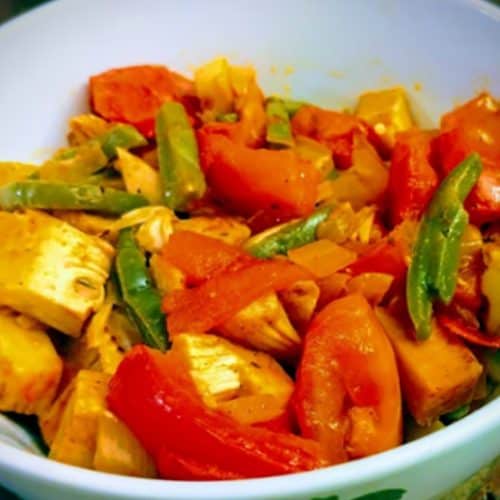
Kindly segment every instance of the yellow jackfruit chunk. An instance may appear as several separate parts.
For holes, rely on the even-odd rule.
[[[155,477],[156,473],[153,461],[129,429],[122,422],[106,409],[106,399],[109,376],[100,372],[88,370],[80,370],[49,410],[40,420],[40,424],[43,436],[50,448],[49,457],[61,462],[106,472],[142,477]]]
[[[99,310],[92,318],[83,336],[75,340],[68,353],[66,359],[69,365],[73,366],[78,369],[88,368],[100,371],[112,375],[116,370],[124,355],[124,351],[121,350],[108,325],[113,306],[113,302],[108,299]]]
[[[159,172],[139,157],[134,155],[123,148],[117,148],[118,158],[114,165],[122,174],[126,189],[129,193],[140,194],[144,195],[152,205],[160,204],[162,196]]]
[[[256,300],[240,311],[228,321],[217,327],[217,331],[227,338],[243,345],[263,351],[282,359],[295,357],[300,349],[301,339],[292,325],[277,295],[273,292]]]
[[[67,136],[69,144],[72,146],[78,146],[83,144],[90,140],[105,134],[112,126],[112,125],[101,118],[88,112],[87,114],[83,114],[72,117],[69,122],[69,128]]]
[[[297,282],[285,289],[279,292],[279,298],[284,307],[289,318],[294,326],[300,329],[305,328],[311,319],[317,305],[320,294],[320,290],[317,284],[312,280],[302,280]]]
[[[88,468],[92,468],[96,447],[96,441],[99,418],[106,409],[106,398],[109,376],[101,372],[86,370],[81,370],[67,389],[70,394],[63,412],[50,449],[49,457],[55,460],[69,464]]]
[[[483,254],[485,263],[487,267],[482,277],[481,284],[481,290],[488,302],[488,309],[486,319],[486,327],[489,334],[496,336],[500,335],[500,249],[500,245],[493,243],[485,245]]]
[[[155,466],[151,456],[147,453],[128,427],[110,412],[106,410],[99,418],[98,423],[96,443],[96,450],[94,458],[94,469],[100,471],[111,473],[138,477],[153,478],[157,475]]]
[[[215,335],[207,334],[184,333],[175,336],[173,340],[172,354],[177,355],[189,372],[199,394],[207,406],[215,408],[245,423],[252,423],[268,420],[283,412],[293,391],[293,382],[280,365],[270,356],[264,353],[252,351]],[[255,411],[249,411],[253,405]]]
[[[79,230],[87,234],[103,238],[109,241],[114,241],[116,238],[116,234],[112,234],[113,225],[115,221],[115,219],[85,212],[69,210],[68,211],[58,210],[51,212],[54,216],[73,226]]]
[[[250,228],[235,218],[231,217],[213,217],[199,216],[188,219],[176,221],[174,226],[175,230],[181,230],[194,232],[206,236],[218,239],[228,244],[238,246],[245,242],[249,238],[251,233]]]
[[[361,95],[359,99],[356,111],[356,115],[372,125],[375,131],[386,145],[391,148],[394,146],[396,133],[410,129],[414,125],[405,91],[403,88],[397,87],[397,88],[368,92]]]
[[[410,412],[418,424],[425,426],[431,425],[440,415],[454,410],[472,400],[476,386],[481,376],[483,370],[481,365],[472,353],[460,339],[451,337],[441,328],[437,322],[433,322],[431,336],[425,342],[416,342],[407,332],[404,325],[382,308],[377,308],[376,312],[393,347],[398,364],[403,396]]]
[[[69,335],[79,336],[86,321],[104,302],[104,284],[108,277],[114,250],[109,244],[98,238],[85,234],[72,226],[56,218],[37,211],[28,211],[24,213],[0,212],[0,232],[3,236],[0,252],[0,303],[27,314]]]
[[[51,403],[55,396],[60,380],[62,372],[62,363],[45,331],[37,324],[5,308],[0,310],[0,410],[28,414],[41,414]]]
[[[39,167],[35,165],[28,164],[17,162],[0,162],[0,186],[8,184],[12,182],[24,180],[31,175],[36,172]]]

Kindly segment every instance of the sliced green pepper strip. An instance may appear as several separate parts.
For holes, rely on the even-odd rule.
[[[145,257],[136,244],[132,228],[121,229],[119,234],[115,264],[120,292],[130,318],[136,325],[145,343],[151,347],[165,351],[168,346],[168,336],[166,328],[166,320],[161,308],[161,297],[154,285],[147,267]]]
[[[267,125],[266,136],[266,140],[269,145],[279,148],[285,148],[292,147],[294,143],[289,116],[282,99],[269,99],[266,104]]]
[[[167,102],[162,105],[156,119],[156,136],[158,147],[158,155],[164,202],[170,208],[176,210],[184,210],[191,200],[201,198],[206,191],[206,183],[199,162],[199,157],[197,141],[188,117],[182,104],[175,102]]]
[[[103,152],[107,157],[109,159],[113,159],[117,154],[117,148],[119,147],[127,150],[143,146],[147,144],[147,140],[140,133],[136,128],[130,125],[122,124],[118,124],[113,127],[107,132],[97,138],[101,146]]]
[[[270,234],[262,239],[258,235],[251,239],[245,249],[252,255],[258,258],[266,259],[278,254],[285,254],[291,249],[305,245],[312,242],[316,239],[316,232],[320,223],[327,219],[331,212],[331,207],[322,207],[306,218],[285,226],[278,231]]]
[[[432,302],[435,298],[449,304],[455,291],[459,261],[460,241],[468,221],[468,215],[462,204],[479,178],[482,168],[481,160],[477,154],[473,154],[460,163],[442,182],[432,199],[422,219],[407,277],[407,303],[409,313],[415,327],[417,339],[423,340],[429,337],[431,330]]]
[[[37,209],[83,210],[112,215],[120,215],[129,211],[150,204],[143,196],[112,189],[103,188],[99,186],[90,184],[69,184],[30,180],[7,184],[0,187],[0,209],[8,211],[30,208]]]

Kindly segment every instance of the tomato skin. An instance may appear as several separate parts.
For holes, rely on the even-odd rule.
[[[362,255],[353,263],[346,267],[345,271],[355,276],[365,273],[382,273],[392,275],[397,282],[403,279],[407,270],[407,265],[404,253],[398,242],[390,238],[386,238],[374,244],[367,252]]]
[[[326,110],[313,106],[308,105],[300,108],[292,119],[292,127],[294,135],[303,135],[311,138],[325,145],[331,150],[333,159],[336,167],[342,169],[349,168],[352,164],[352,156],[354,136],[357,133],[362,133],[376,149],[383,158],[387,158],[387,151],[380,139],[371,126],[355,116],[330,110]]]
[[[385,332],[367,301],[361,295],[349,295],[343,298],[335,300],[321,310],[312,322],[306,335],[303,355],[299,369],[294,401],[300,427],[304,435],[317,439],[329,452],[329,458],[334,462],[342,461],[349,457],[362,457],[397,446],[402,439],[402,406],[398,371],[393,351]]]
[[[211,133],[209,128],[203,127],[198,134],[201,162],[206,178],[215,198],[219,199],[228,209],[244,216],[252,216],[259,212],[266,212],[271,217],[277,218],[283,221],[309,214],[314,208],[318,185],[320,181],[320,173],[309,163],[298,158],[294,152],[285,150],[252,149],[243,145],[232,142],[228,137],[217,133]]]
[[[488,94],[484,93],[443,116],[441,123],[441,135],[435,140],[443,176],[449,173],[453,168],[470,154],[476,152],[480,155],[483,165],[483,170],[477,184],[467,199],[465,205],[470,215],[471,222],[478,225],[496,220],[500,215],[500,105]]]
[[[267,293],[280,290],[300,280],[311,278],[310,274],[301,268],[285,260],[270,260],[266,261],[256,261],[252,264],[240,269],[233,270],[216,275],[215,277],[196,288],[174,292],[166,296],[163,302],[163,309],[168,314],[167,321],[168,331],[173,334],[191,331],[200,332],[205,332],[228,320],[247,305]]]
[[[442,327],[450,333],[460,337],[471,344],[496,349],[500,349],[500,337],[495,337],[484,334],[478,329],[465,323],[465,321],[458,316],[451,313],[442,313],[437,315],[437,320]]]
[[[127,355],[110,381],[107,403],[109,407],[132,431],[154,459],[162,477],[174,479],[229,479],[259,477],[309,470],[325,465],[325,461],[321,458],[317,444],[299,437],[243,425],[223,415],[204,406],[198,398],[185,370],[172,353],[164,354],[141,345],[133,348]]]
[[[255,260],[239,248],[228,244],[220,240],[189,231],[175,231],[161,251],[161,257],[182,271],[186,277],[187,286],[196,286],[210,279],[217,274],[230,267],[234,269],[247,266]]]
[[[389,186],[390,211],[392,224],[396,225],[409,218],[418,219],[422,214],[439,183],[438,176],[431,163],[431,159],[433,155],[432,142],[433,134],[425,131],[411,130],[397,135],[391,161]]]
[[[144,65],[112,69],[97,75],[92,76],[89,81],[91,107],[97,114],[109,121],[124,122],[134,125],[145,137],[152,138],[155,134],[155,119],[157,111],[163,102],[174,100],[179,100],[185,105],[188,111],[194,111],[197,107],[194,95],[194,90],[192,82],[160,65]]]

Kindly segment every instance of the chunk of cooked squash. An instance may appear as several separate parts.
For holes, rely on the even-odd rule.
[[[282,359],[293,358],[297,355],[300,348],[301,340],[295,329],[292,325],[277,295],[273,292],[256,300],[240,311],[229,320],[217,327],[217,331],[227,338],[243,345],[260,350]]]
[[[440,328],[437,322],[433,322],[431,337],[423,342],[417,342],[408,335],[403,325],[385,310],[377,307],[376,312],[393,346],[398,363],[403,393],[409,410],[418,424],[426,426],[431,424],[441,415],[468,403],[472,400],[476,386],[482,373],[482,367],[473,354],[458,338],[450,336]]]
[[[96,450],[93,465],[95,470],[111,473],[137,477],[154,478],[157,476],[155,465],[150,455],[147,453],[128,427],[109,411],[104,411],[100,416],[98,420],[96,443]]]
[[[86,321],[104,302],[104,284],[108,277],[114,250],[109,244],[100,239],[86,234],[59,219],[37,211],[28,211],[24,213],[0,212],[0,232],[3,236],[0,252],[0,303],[27,314],[69,335],[79,336]]]
[[[86,370],[81,370],[68,388],[70,395],[65,394],[66,404],[62,413],[59,424],[51,445],[49,457],[55,460],[69,464],[88,468],[92,468],[96,449],[96,443],[99,419],[106,409],[107,386],[110,376],[101,372]]]
[[[269,355],[244,348],[215,335],[207,334],[184,333],[175,336],[173,340],[172,355],[177,356],[181,363],[187,368],[200,396],[206,405],[228,414],[243,423],[248,424],[269,420],[283,413],[293,390],[293,382],[280,365]]]
[[[393,147],[397,133],[407,130],[413,126],[413,122],[405,90],[400,87],[370,92],[365,93],[360,96],[356,111],[356,115],[372,125],[375,131],[387,146]]]
[[[28,414],[40,414],[51,404],[56,394],[62,372],[62,362],[55,350],[50,339],[42,328],[34,322],[24,321],[22,316],[3,307],[0,311],[0,410]]]

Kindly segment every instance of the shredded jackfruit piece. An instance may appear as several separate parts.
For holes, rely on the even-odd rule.
[[[0,313],[0,410],[28,414],[41,414],[49,407],[56,394],[62,372],[62,363],[43,327],[37,322],[22,316],[6,308],[1,308]]]
[[[293,390],[293,382],[276,361],[270,355],[249,350],[217,336],[209,334],[184,333],[174,336],[172,351],[173,355],[177,355],[187,368],[200,396],[206,405],[245,420],[245,423],[252,423],[271,419],[284,411]],[[245,416],[245,412],[239,411],[243,408],[248,408],[248,400],[265,404],[256,410],[253,414]]]
[[[210,217],[200,216],[185,220],[180,220],[175,222],[175,229],[190,231],[221,240],[229,244],[238,246],[244,243],[250,236],[251,232],[248,226],[244,224],[237,219],[232,217]]]
[[[301,342],[300,338],[290,321],[277,295],[273,292],[258,299],[240,311],[232,318],[217,328],[222,335],[229,339],[249,347],[264,351],[281,359],[294,358],[298,353]]]
[[[84,233],[56,218],[37,211],[27,211],[23,213],[0,212],[0,233],[4,235],[0,249],[0,304],[6,305],[36,318],[44,323],[72,336],[79,336],[86,321],[104,302],[104,284],[108,277],[114,250],[107,242]]]

